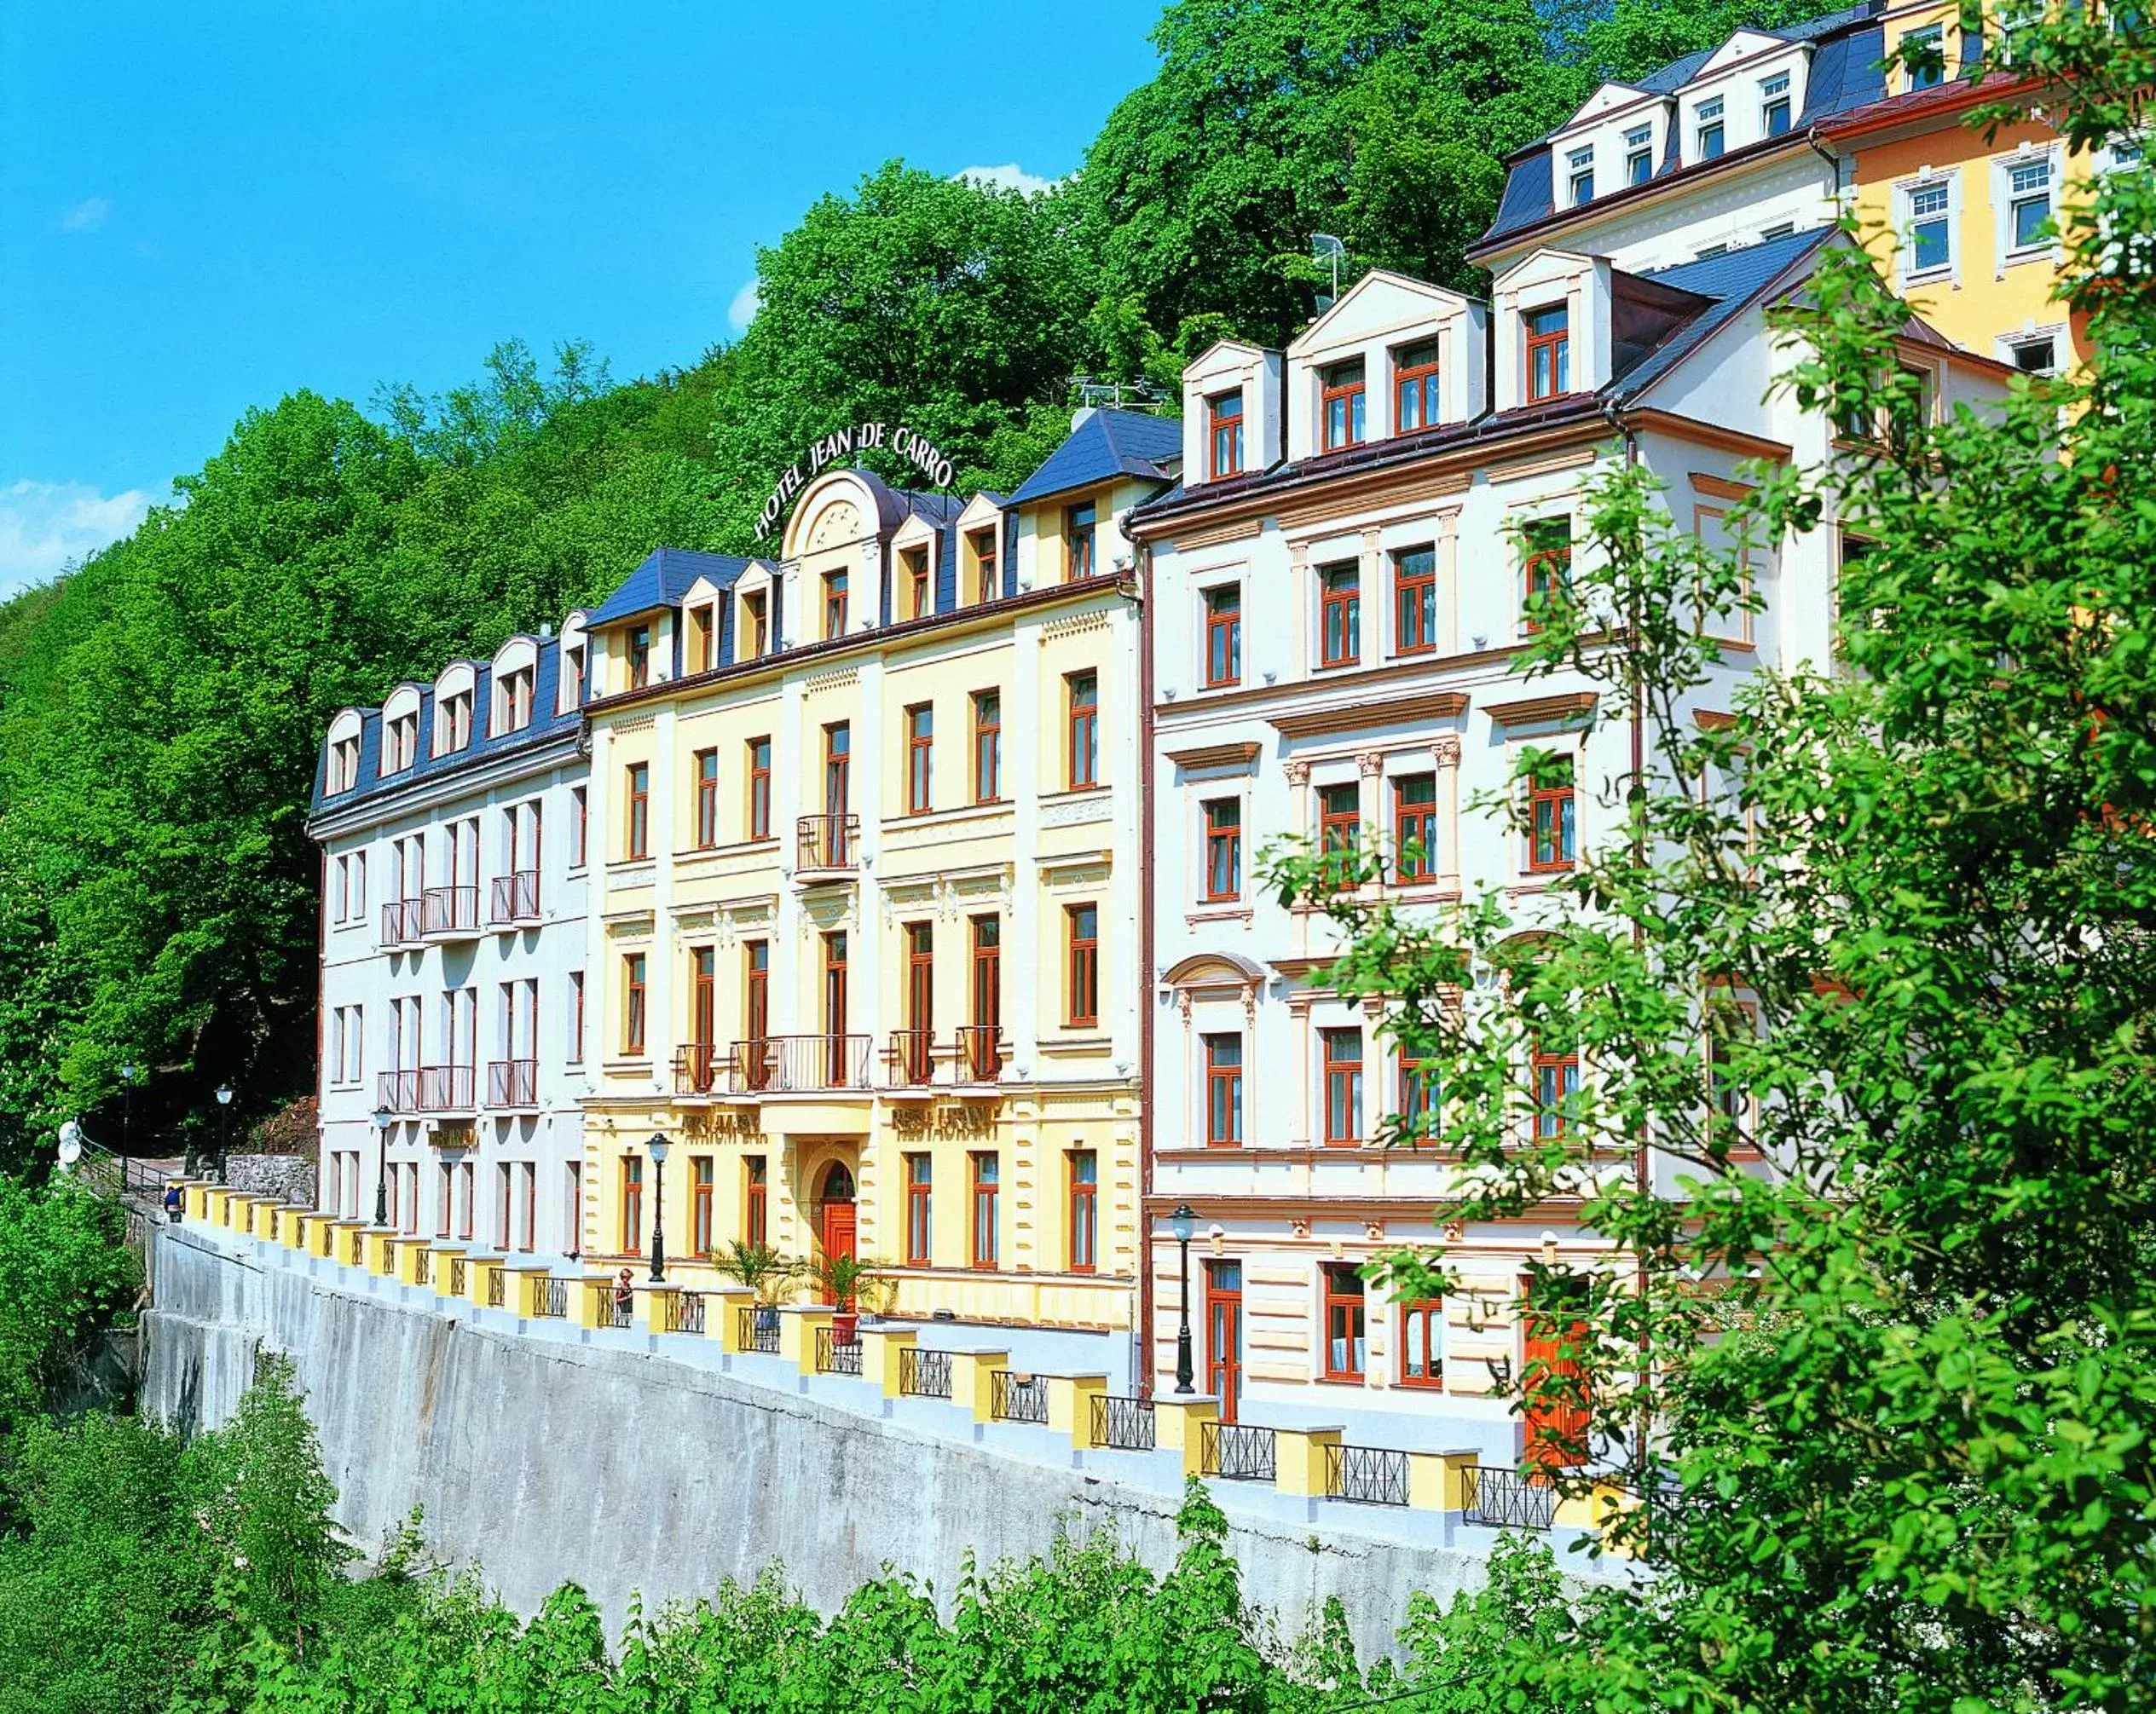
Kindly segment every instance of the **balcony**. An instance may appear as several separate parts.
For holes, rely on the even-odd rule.
[[[720,1093],[720,1083],[728,1080],[731,1066],[731,1050],[713,1042],[691,1042],[676,1049],[673,1062],[674,1087],[677,1096],[709,1096]]]
[[[778,1094],[841,1090],[867,1090],[870,1082],[871,1038],[866,1035],[825,1035],[777,1036],[734,1042],[729,1071],[730,1093]]]
[[[419,1072],[413,1069],[378,1072],[378,1107],[399,1115],[418,1113],[420,1110],[419,1104]]]
[[[385,950],[422,944],[424,914],[420,900],[414,899],[386,903],[381,907],[379,945]]]
[[[798,819],[795,868],[797,876],[853,873],[858,868],[859,817],[852,813],[805,816]]]
[[[476,1117],[475,1071],[471,1065],[423,1066],[418,1072],[418,1110],[420,1113]]]
[[[442,941],[476,938],[479,932],[478,909],[480,891],[476,885],[466,886],[448,886],[426,889],[423,896],[423,932],[428,940]]]
[[[488,1108],[494,1110],[520,1111],[537,1109],[536,1080],[537,1061],[530,1059],[490,1061],[488,1066]]]
[[[889,1088],[899,1090],[993,1086],[1000,1081],[1003,1032],[997,1024],[960,1026],[947,1044],[939,1047],[932,1031],[899,1030],[892,1032],[886,1058]]]
[[[540,918],[538,870],[521,870],[495,878],[491,884],[489,926],[505,927],[537,922]]]

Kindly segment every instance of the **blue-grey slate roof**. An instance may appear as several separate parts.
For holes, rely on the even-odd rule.
[[[1013,505],[1020,505],[1124,476],[1166,480],[1161,465],[1181,457],[1182,428],[1178,419],[1106,407],[1092,412],[1010,498]]]
[[[1613,383],[1612,390],[1621,396],[1633,397],[1662,377],[1725,324],[1759,299],[1785,272],[1837,235],[1834,227],[1819,227],[1729,251],[1721,255],[1642,274],[1639,277],[1713,299],[1707,308],[1676,328],[1668,338]]]
[[[751,562],[740,557],[666,547],[655,549],[592,614],[589,623],[593,628],[662,609],[679,607],[687,592],[701,576],[722,587],[733,583]]]

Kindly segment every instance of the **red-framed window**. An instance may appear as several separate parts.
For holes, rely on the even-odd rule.
[[[1400,1362],[1397,1383],[1401,1386],[1439,1388],[1443,1386],[1444,1314],[1442,1298],[1412,1301],[1401,1306]]]
[[[626,770],[626,858],[633,861],[649,857],[649,764],[639,763],[629,765]]]
[[[993,1029],[1000,1026],[1000,917],[988,915],[970,918],[971,964],[971,1022],[977,1026]]]
[[[1528,401],[1532,402],[1558,396],[1569,391],[1568,309],[1560,305],[1527,312],[1523,315]]]
[[[1095,1273],[1097,1264],[1098,1212],[1098,1158],[1096,1150],[1077,1149],[1066,1152],[1068,1200],[1068,1272],[1081,1273]]]
[[[629,630],[627,640],[628,687],[633,690],[647,687],[650,680],[651,638],[650,626],[639,626]]]
[[[772,782],[772,739],[768,736],[757,736],[748,741],[748,780],[747,837],[751,840],[764,840],[771,837]]]
[[[769,651],[769,604],[765,591],[750,591],[743,597],[748,620],[745,658],[760,659]]]
[[[1204,805],[1205,851],[1205,901],[1211,903],[1240,899],[1242,820],[1240,798],[1206,800]]]
[[[715,1181],[714,1158],[708,1155],[693,1157],[691,1161],[692,1184],[691,1234],[692,1254],[701,1256],[710,1256],[715,1247],[714,1221]]]
[[[535,1163],[527,1162],[521,1163],[522,1193],[524,1216],[520,1249],[527,1254],[536,1249],[537,1203],[536,1186],[537,1170]]]
[[[1529,836],[1528,869],[1533,873],[1550,873],[1570,869],[1577,857],[1575,767],[1572,758],[1566,756],[1546,757],[1530,780],[1528,802]]]
[[[1000,592],[997,550],[997,538],[995,529],[977,532],[971,539],[974,558],[975,598],[976,603],[985,603],[996,598]]]
[[[1395,433],[1402,434],[1437,425],[1442,418],[1440,366],[1441,341],[1430,339],[1399,348],[1393,354]]]
[[[644,953],[626,955],[623,963],[624,980],[624,1009],[623,1051],[628,1055],[641,1055],[645,1050],[647,990],[647,961]]]
[[[842,637],[846,632],[848,609],[849,574],[841,570],[825,574],[823,580],[824,622],[824,638],[829,639]]]
[[[1360,660],[1360,566],[1352,563],[1320,568],[1321,610],[1320,615],[1321,666],[1327,668],[1353,666]]]
[[[768,1224],[767,1215],[768,1171],[767,1156],[754,1155],[743,1157],[743,1242],[751,1246],[762,1246],[767,1243]]]
[[[708,849],[718,844],[718,794],[719,776],[716,749],[707,749],[695,752],[697,786],[695,840],[698,849]]]
[[[1436,775],[1427,773],[1394,776],[1392,786],[1397,877],[1403,884],[1431,880],[1436,872],[1437,846]]]
[[[1243,1042],[1239,1034],[1227,1033],[1204,1036],[1206,1116],[1205,1143],[1208,1147],[1237,1147],[1244,1142]]]
[[[1066,786],[1073,790],[1098,785],[1099,695],[1097,673],[1090,671],[1071,674],[1066,677],[1067,742],[1066,746]]]
[[[768,1036],[769,942],[756,939],[744,944],[743,985],[743,1018],[744,1040],[763,1042]]]
[[[1066,508],[1065,513],[1066,581],[1074,581],[1093,576],[1095,566],[1096,507],[1089,502]]]
[[[1242,612],[1240,586],[1228,585],[1205,592],[1205,683],[1207,688],[1223,688],[1240,684],[1241,670]]]
[[[977,804],[992,803],[1001,799],[1001,733],[1000,693],[997,689],[974,692],[971,699],[973,725],[973,801]]]
[[[916,814],[928,812],[932,806],[933,706],[922,703],[905,709],[907,754],[906,759],[907,813]]]
[[[1569,517],[1535,519],[1524,528],[1523,575],[1524,596],[1554,599],[1569,589],[1572,551],[1571,524]],[[1531,610],[1524,619],[1525,628],[1530,632],[1539,627]]]
[[[1240,474],[1244,467],[1244,400],[1240,390],[1211,396],[1207,401],[1209,477],[1217,480]]]
[[[573,869],[584,868],[587,862],[588,806],[587,788],[580,786],[572,788],[569,834],[569,868]]]
[[[1320,853],[1337,885],[1351,883],[1354,863],[1361,836],[1361,791],[1359,782],[1350,782],[1324,785],[1318,788]]]
[[[581,1064],[584,1057],[586,1000],[586,986],[585,972],[577,971],[569,973],[570,1011],[568,1063]]]
[[[1353,1146],[1362,1141],[1363,1040],[1359,1027],[1329,1028],[1321,1032],[1321,1083],[1324,1104],[1323,1143],[1328,1146]]]
[[[1410,1135],[1421,1136],[1429,1134],[1436,1125],[1438,1094],[1437,1076],[1435,1065],[1402,1047],[1396,1059],[1396,1109]]]
[[[715,948],[702,945],[691,949],[691,1042],[708,1047],[715,1040]]]
[[[1327,366],[1321,373],[1321,411],[1322,450],[1330,451],[1361,443],[1366,436],[1365,363],[1359,358]]]
[[[904,1156],[906,1192],[905,1266],[924,1267],[931,1265],[933,1241],[933,1161],[928,1152],[916,1152]]]
[[[1367,1372],[1367,1290],[1359,1270],[1351,1264],[1327,1264],[1324,1268],[1324,1323],[1323,1376],[1327,1380],[1361,1381]]]
[[[1531,1058],[1531,1075],[1534,1094],[1534,1134],[1539,1140],[1563,1136],[1567,1132],[1580,1087],[1580,1064],[1576,1053],[1536,1051]]]
[[[1751,1142],[1755,1111],[1751,1092],[1734,1074],[1732,1044],[1756,1034],[1756,1008],[1750,1004],[1722,999],[1710,1001],[1707,1019],[1706,1047],[1707,1081],[1710,1105],[1710,1128],[1725,1146],[1740,1146]]]
[[[933,609],[929,567],[926,549],[916,548],[904,551],[902,557],[903,568],[905,573],[908,599],[905,619],[911,620],[929,616]]]
[[[973,1151],[968,1155],[970,1186],[970,1265],[978,1268],[993,1268],[998,1264],[998,1207],[1000,1167],[999,1155],[993,1151]]]
[[[1097,906],[1090,903],[1066,907],[1066,1023],[1071,1027],[1090,1027],[1097,1024],[1099,1004],[1099,951]]]
[[[506,1252],[512,1249],[512,1177],[511,1163],[501,1163],[498,1168],[499,1200],[497,1214],[496,1247]],[[332,1204],[341,1208],[341,1198],[332,1195]]]
[[[921,921],[905,924],[905,1030],[922,1038],[932,1037],[933,1026],[933,923]],[[922,1039],[915,1065],[925,1076],[928,1063],[928,1042]]]
[[[621,1253],[633,1255],[642,1249],[643,1178],[643,1158],[633,1154],[621,1157],[621,1206],[619,1248]]]
[[[459,1221],[458,1235],[461,1240],[470,1241],[474,1236],[476,1211],[476,1165],[467,1159],[460,1163],[458,1169],[459,1203]]]
[[[1429,653],[1436,649],[1436,554],[1433,546],[1397,551],[1392,556],[1396,652],[1403,655]]]

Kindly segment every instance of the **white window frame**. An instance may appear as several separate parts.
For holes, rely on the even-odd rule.
[[[1650,123],[1627,129],[1622,135],[1625,182],[1627,186],[1645,183],[1652,179],[1654,173],[1652,126]],[[1635,163],[1644,160],[1646,171],[1635,176],[1633,170]]]
[[[1691,117],[1694,164],[1725,156],[1729,147],[1725,97],[1718,95],[1700,101],[1694,106]],[[1705,151],[1704,135],[1710,124],[1720,135],[1720,145],[1715,155],[1709,156]]]
[[[1590,144],[1567,152],[1567,193],[1571,206],[1581,206],[1592,200],[1594,194],[1594,149]]]
[[[1898,240],[1897,274],[1899,283],[1958,282],[1962,258],[1957,236],[1962,211],[1961,175],[1954,170],[1939,172],[1927,170],[1910,179],[1899,182],[1894,187],[1895,228]],[[1943,213],[1946,229],[1947,262],[1920,270],[1914,266],[1914,199],[1921,193],[1943,189],[1947,200]]]
[[[2049,216],[2056,218],[2063,182],[2063,164],[2059,150],[2055,145],[2021,149],[1994,159],[1991,164],[1996,272],[2002,278],[2008,267],[2024,263],[2055,263],[2061,252],[2058,237],[2044,238],[2027,245],[2016,244],[2014,231],[2014,181],[2017,172],[2041,166],[2047,173],[2046,195]]]

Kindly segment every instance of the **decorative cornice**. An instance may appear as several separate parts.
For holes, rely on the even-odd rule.
[[[1225,743],[1165,753],[1167,760],[1188,772],[1210,769],[1248,766],[1257,759],[1262,750],[1262,745],[1256,742]]]
[[[1758,492],[1756,485],[1731,481],[1704,472],[1691,472],[1689,477],[1690,485],[1695,492],[1706,496],[1736,502],[1748,499]]]
[[[1598,694],[1591,690],[1553,694],[1503,704],[1488,705],[1487,711],[1494,723],[1502,726],[1521,726],[1581,718],[1592,713],[1599,701]]]
[[[1455,718],[1465,711],[1470,701],[1464,692],[1445,691],[1372,702],[1368,701],[1271,716],[1268,723],[1286,737],[1298,738],[1410,724],[1419,720]]]

